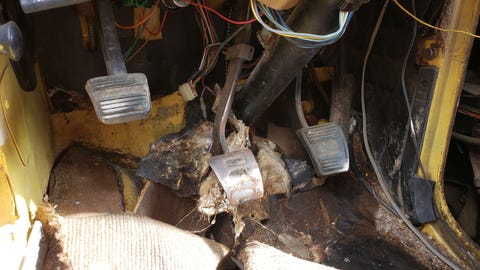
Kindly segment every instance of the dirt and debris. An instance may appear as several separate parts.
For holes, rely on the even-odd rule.
[[[228,122],[234,129],[234,131],[230,133],[228,137],[226,139],[229,150],[231,152],[251,147],[251,142],[249,132],[250,131],[249,127],[244,125],[242,121],[237,119],[233,114],[229,119]]]
[[[240,217],[248,216],[257,220],[263,220],[268,218],[268,196],[276,194],[289,194],[291,184],[291,180],[280,153],[276,152],[277,146],[269,140],[257,137],[253,137],[253,145],[250,138],[249,129],[243,122],[233,117],[229,117],[229,123],[234,129],[227,138],[227,142],[230,151],[235,151],[247,148],[252,146],[257,152],[256,158],[259,164],[260,171],[263,179],[265,194],[267,195],[260,199],[244,203],[238,207],[234,207],[230,205],[218,180],[217,176],[211,171],[204,181],[200,184],[199,193],[200,196],[198,206],[199,211],[209,217],[225,212],[234,213]]]
[[[137,176],[143,177],[160,184],[169,187],[182,197],[186,197],[198,194],[198,190],[200,183],[207,175],[210,169],[207,159],[211,157],[210,150],[212,142],[211,134],[212,130],[212,126],[209,122],[204,122],[191,129],[186,129],[178,133],[168,135],[151,144],[149,153],[140,163],[137,172]]]
[[[449,269],[443,264],[432,260],[426,261],[420,258],[418,252],[407,252],[401,242],[397,239],[387,237],[379,231],[379,220],[374,217],[379,210],[379,206],[373,197],[355,181],[354,175],[342,174],[334,177],[330,177],[324,186],[304,192],[292,194],[290,198],[282,198],[270,203],[270,216],[267,222],[260,223],[251,219],[244,219],[245,227],[238,242],[257,240],[298,257],[342,269]],[[401,223],[394,216],[392,220],[385,220],[386,224]],[[422,249],[423,256],[431,259],[433,255]]]
[[[56,165],[51,175],[49,185],[48,198],[51,203],[56,206],[56,212],[63,214],[72,214],[90,212],[122,213],[124,209],[119,184],[117,180],[115,172],[102,156],[79,145],[74,145],[67,150],[62,156]]]
[[[228,212],[229,204],[225,194],[216,175],[211,171],[207,178],[203,181],[200,187],[200,196],[197,207],[200,212],[209,218],[213,216],[221,213]]]
[[[384,238],[396,242],[409,254],[417,254],[416,258],[422,265],[430,265],[434,269],[449,269],[441,260],[434,256],[432,256],[430,252],[424,245],[408,228],[404,223],[391,213],[380,206],[375,213],[375,225],[377,232]],[[436,245],[437,250],[442,248],[440,246]],[[446,254],[445,249],[442,253]]]
[[[431,266],[431,269],[450,269],[448,266],[430,252],[425,246],[408,228],[402,221],[401,219],[394,215],[383,207],[379,206],[371,214],[374,216],[375,230],[378,234],[378,237],[390,243],[394,243],[407,253],[410,254],[415,254],[417,262],[425,266]],[[357,133],[353,133],[353,155],[355,158],[356,165],[364,176],[365,181],[367,181],[371,192],[381,200],[386,201],[385,196],[382,192],[373,170],[369,165],[368,159],[363,150],[363,145],[361,136]],[[436,244],[437,249],[441,249],[442,248]],[[447,254],[445,250],[442,253]],[[369,195],[373,198],[373,194]]]
[[[300,192],[290,189],[290,177],[277,146],[269,140],[255,138],[250,142],[248,129],[238,128],[236,132],[231,133],[233,148],[252,144],[252,149],[256,152],[266,189],[266,196],[258,201],[252,201],[238,207],[231,207],[215,174],[209,168],[188,170],[185,164],[179,164],[176,155],[193,157],[195,152],[197,157],[202,156],[204,163],[208,164],[210,136],[210,124],[196,126],[198,134],[190,130],[158,141],[164,143],[164,162],[169,161],[160,167],[166,175],[178,180],[180,174],[182,184],[189,176],[190,186],[197,186],[188,192],[198,194],[192,198],[182,198],[177,195],[179,191],[156,183],[147,181],[135,210],[137,214],[148,216],[201,235],[209,235],[218,241],[237,248],[239,244],[254,240],[259,241],[299,258],[342,269],[449,269],[442,262],[432,255],[402,223],[399,219],[380,207],[373,196],[357,182],[354,174],[346,173],[316,180],[326,185]],[[59,193],[50,193],[52,202],[60,203],[67,198],[73,208],[78,208],[74,199],[76,195],[86,193],[66,185],[61,179],[76,177],[82,181],[91,178],[99,183],[84,184],[92,198],[89,202],[104,207],[116,207],[117,203],[105,202],[108,196],[103,193],[104,188],[94,188],[95,192],[91,192],[92,186],[100,184],[112,177],[113,184],[108,187],[121,200],[118,184],[115,180],[115,174],[101,156],[81,148],[73,156],[68,151],[57,165],[52,175],[51,189]],[[186,142],[180,140],[200,136],[202,143]],[[364,166],[361,170],[371,179],[372,172]],[[186,158],[190,165],[205,164]],[[190,150],[188,155],[177,145],[184,147]],[[63,198],[69,191],[76,193]],[[95,175],[90,176],[90,171],[95,171]],[[273,181],[271,186],[267,188],[269,181]],[[176,174],[167,170],[177,170]],[[216,222],[218,218],[225,221]],[[71,167],[62,167],[66,164]]]
[[[191,198],[182,198],[175,194],[171,189],[156,183],[147,181],[133,212],[138,215],[147,216],[153,219],[161,221],[175,226],[181,229],[202,235],[204,235],[210,225],[210,221],[198,211],[196,206],[197,202]]]
[[[268,219],[270,214],[269,211],[269,207],[268,196],[266,195],[259,199],[248,201],[241,204],[236,207],[236,209],[233,209],[235,215],[237,215],[241,218],[247,217],[258,221],[262,221]]]

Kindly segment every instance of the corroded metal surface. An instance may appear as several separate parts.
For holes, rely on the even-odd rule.
[[[448,269],[421,245],[407,228],[402,228],[398,219],[378,206],[375,200],[355,179],[352,175],[343,174],[329,179],[326,185],[309,191],[293,194],[290,199],[285,198],[279,199],[270,203],[270,216],[267,222],[260,223],[249,218],[245,220],[246,226],[242,235],[242,240],[256,240],[273,246],[283,251],[300,258],[310,260],[341,269]]]
[[[115,172],[101,156],[79,146],[73,146],[63,156],[55,167],[50,179],[49,197],[49,201],[56,206],[56,211],[61,214],[98,213],[119,213],[123,212],[123,205],[118,183]]]

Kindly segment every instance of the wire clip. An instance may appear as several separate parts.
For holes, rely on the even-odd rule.
[[[254,51],[254,47],[251,46],[247,44],[237,44],[232,46],[228,49],[228,50],[225,56],[226,60],[231,60],[236,58],[240,58],[246,61],[251,61],[253,57]]]

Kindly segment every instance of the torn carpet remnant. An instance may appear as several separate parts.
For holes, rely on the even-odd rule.
[[[99,214],[63,217],[56,215],[51,207],[42,207],[37,212],[37,218],[41,220],[50,241],[50,247],[47,256],[46,264],[43,269],[170,269],[174,270],[197,269],[216,269],[229,251],[227,247],[212,240],[189,233],[162,222],[146,217],[128,214]]]
[[[149,153],[140,163],[137,171],[137,175],[168,187],[175,191],[178,195],[184,197],[197,195],[200,183],[207,175],[209,170],[208,158],[212,157],[209,152],[212,142],[211,134],[212,130],[212,123],[204,122],[192,128],[184,130],[179,133],[168,135],[151,144]]]
[[[268,245],[255,241],[249,241],[241,246],[238,250],[237,257],[243,265],[243,269],[248,270],[273,269],[282,270],[292,269],[313,270],[335,270],[336,268],[331,267],[300,259],[288,254]]]

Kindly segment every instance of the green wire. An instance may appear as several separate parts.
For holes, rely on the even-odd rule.
[[[123,58],[124,62],[129,57],[134,50],[143,32],[144,28],[144,25],[149,22],[147,21],[145,24],[140,27],[138,31],[134,41],[128,50],[124,53]]]
[[[124,53],[123,58],[124,61],[129,58],[132,53],[134,50],[140,38],[143,33],[145,27],[148,23],[151,18],[150,18],[143,24],[142,25],[137,32],[137,34],[134,41],[128,50]]]

